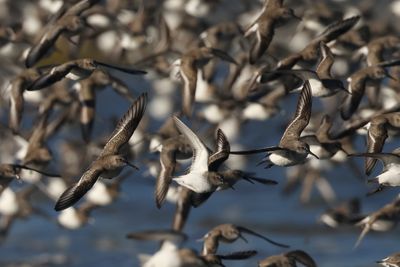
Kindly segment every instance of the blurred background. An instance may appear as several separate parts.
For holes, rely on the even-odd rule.
[[[153,25],[145,30],[148,39],[129,48],[125,47],[123,56],[111,49],[123,43],[122,39],[112,43],[113,27],[80,42],[78,50],[66,40],[58,40],[58,50],[39,64],[43,65],[60,63],[72,58],[93,57],[104,61],[143,68],[150,72],[144,76],[133,76],[115,71],[109,72],[125,83],[134,97],[148,91],[149,101],[145,116],[131,143],[134,156],[133,161],[140,171],[123,170],[127,176],[122,183],[120,196],[109,205],[93,210],[87,225],[75,230],[64,229],[57,222],[57,214],[53,209],[55,201],[39,190],[30,198],[30,202],[45,212],[49,217],[31,216],[24,220],[16,220],[0,245],[0,266],[69,266],[74,267],[139,266],[138,254],[152,254],[159,248],[157,242],[140,242],[125,239],[127,232],[153,229],[165,229],[171,227],[175,206],[167,202],[159,211],[154,202],[154,174],[149,168],[160,159],[158,153],[149,151],[149,141],[144,137],[156,132],[163,122],[181,107],[181,83],[151,70],[151,65],[135,64],[154,48]],[[362,228],[352,226],[332,229],[319,222],[319,216],[330,207],[353,198],[359,198],[361,205],[361,213],[366,214],[376,210],[394,199],[398,193],[396,187],[366,198],[366,193],[371,190],[363,173],[363,158],[354,158],[352,168],[345,163],[331,164],[321,174],[331,186],[331,192],[323,197],[314,184],[309,196],[304,191],[304,171],[294,167],[286,168],[274,167],[267,169],[257,165],[264,155],[251,156],[231,156],[227,163],[228,167],[254,172],[257,176],[277,180],[279,185],[266,186],[239,181],[235,188],[216,193],[202,206],[192,210],[184,230],[190,238],[184,246],[201,251],[202,242],[195,242],[213,227],[223,223],[231,223],[247,227],[274,240],[308,252],[320,266],[364,267],[376,266],[375,262],[398,250],[398,228],[388,232],[370,232],[357,249],[353,248]],[[96,112],[91,143],[85,143],[82,139],[78,123],[73,120],[46,141],[54,158],[45,169],[77,178],[88,167],[102,140],[106,140],[113,130],[117,121],[131,104],[107,86],[96,92]],[[309,17],[323,15],[318,6],[323,5],[337,14],[323,22],[325,26],[343,17],[360,14],[364,20],[383,23],[375,27],[387,27],[397,36],[399,28],[400,1],[284,1],[285,5],[290,6],[303,21],[293,21],[278,29],[268,53],[280,59],[290,51],[297,51],[316,33],[305,25]],[[279,103],[280,110],[273,117],[262,120],[239,120],[238,111],[231,111],[218,125],[208,122],[205,115],[186,121],[210,147],[214,146],[215,127],[221,127],[227,135],[233,149],[253,148],[277,144],[295,110],[298,94],[294,93],[286,95]],[[145,7],[154,6],[161,9],[173,33],[174,27],[170,24],[188,22],[191,17],[199,26],[191,33],[196,36],[213,24],[224,21],[236,21],[245,29],[262,9],[262,1],[221,0],[217,1],[183,0],[163,1],[143,1]],[[19,160],[17,154],[21,146],[7,129],[9,110],[6,87],[21,69],[20,53],[30,45],[17,43],[9,47],[1,46],[0,81],[2,85],[0,159],[3,164]],[[0,2],[0,20],[4,24],[21,22],[20,29],[30,42],[35,35],[44,25],[46,20],[61,1],[54,0],[28,1],[4,1]],[[287,251],[256,238],[248,237],[248,244],[240,240],[232,244],[220,244],[220,252],[255,249],[259,254],[247,261],[227,262],[227,267],[256,266],[258,261],[268,256]],[[39,104],[52,88],[36,92],[24,92],[27,99],[20,134],[28,136],[34,127]],[[141,1],[102,1],[104,6],[119,2],[123,9],[119,14],[120,22],[128,17],[133,20],[139,12]],[[313,98],[313,114],[335,110],[342,98],[334,97],[327,100]],[[350,55],[337,56],[333,72],[344,80],[352,70],[352,65],[348,63]],[[229,68],[228,63],[218,62],[215,82],[218,86],[223,83]],[[354,151],[365,151],[365,135],[357,135],[354,141]],[[196,102],[194,114],[204,114],[212,104]],[[387,139],[384,151],[390,151],[399,146],[398,138]],[[299,177],[298,184],[288,188],[289,175]],[[67,162],[80,162],[78,170],[67,169]],[[16,190],[25,186],[27,181],[13,183],[12,188]],[[381,173],[380,162],[369,178]],[[77,152],[68,152],[66,146],[73,143]],[[64,109],[58,106],[52,116],[56,117]],[[179,56],[168,58],[169,65]],[[144,48],[147,42],[153,42],[151,48]],[[82,160],[76,155],[86,153]],[[330,186],[320,184],[320,189]],[[228,51],[236,60],[235,54]],[[136,38],[142,37],[131,33]],[[314,128],[319,124],[317,119]]]

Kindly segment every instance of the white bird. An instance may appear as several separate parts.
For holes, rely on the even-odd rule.
[[[189,128],[178,118],[174,116],[173,118],[178,129],[187,139],[189,143],[193,150],[192,163],[190,167],[189,172],[183,175],[173,178],[173,180],[182,186],[186,187],[193,191],[197,193],[205,193],[215,191],[217,187],[224,184],[224,182],[221,175],[216,172],[209,171],[208,161],[210,155],[209,151],[202,141],[198,137],[193,131]]]

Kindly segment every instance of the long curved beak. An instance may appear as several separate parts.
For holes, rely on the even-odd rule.
[[[125,163],[129,166],[135,169],[135,170],[139,170],[139,168],[133,164],[127,161]]]
[[[307,152],[311,155],[315,157],[317,159],[318,159],[320,158],[309,149],[307,149]]]
[[[393,81],[398,81],[398,79],[394,78],[390,73],[386,73],[386,76],[390,79],[395,80]]]
[[[239,238],[243,240],[244,242],[248,243],[248,240],[241,234],[239,234]]]

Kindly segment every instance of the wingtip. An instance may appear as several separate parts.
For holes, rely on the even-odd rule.
[[[78,188],[78,184],[74,184],[74,185],[65,190],[59,198],[57,202],[56,203],[55,208],[54,206],[55,211],[61,211],[70,207],[80,200],[80,198],[84,195],[82,194],[78,194],[76,189]]]

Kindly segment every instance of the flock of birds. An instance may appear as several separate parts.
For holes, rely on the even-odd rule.
[[[373,188],[367,195],[379,193],[387,188],[400,186],[400,150],[384,151],[385,139],[395,140],[400,128],[400,52],[400,39],[390,17],[376,18],[373,1],[363,1],[351,7],[319,2],[271,0],[259,1],[238,1],[234,7],[223,1],[191,0],[126,1],[122,0],[74,0],[0,1],[0,40],[2,97],[0,102],[6,124],[1,124],[0,190],[1,238],[5,238],[14,221],[34,215],[49,217],[29,200],[33,193],[41,192],[54,201],[58,224],[65,228],[76,229],[88,224],[93,210],[110,205],[118,198],[121,184],[132,172],[119,175],[126,166],[136,170],[147,164],[149,173],[156,177],[154,195],[156,207],[161,208],[166,200],[176,204],[172,228],[146,230],[127,234],[129,239],[161,241],[160,249],[152,255],[140,256],[143,267],[225,266],[229,260],[245,260],[257,254],[257,250],[237,251],[227,254],[218,254],[219,242],[232,243],[248,234],[285,249],[290,246],[273,240],[246,227],[229,223],[216,226],[201,238],[203,245],[201,253],[183,246],[187,237],[183,230],[192,208],[201,208],[217,191],[235,189],[235,184],[241,180],[257,185],[275,185],[277,181],[259,177],[228,160],[262,152],[265,156],[256,168],[289,167],[287,192],[303,182],[302,202],[308,201],[311,188],[315,183],[328,203],[332,198],[332,190],[323,175],[339,164],[347,164],[357,177],[363,177],[354,162],[354,157],[365,158],[364,174],[371,175],[378,160],[383,163],[383,172],[369,181]],[[400,197],[368,215],[360,213],[359,200],[354,199],[331,208],[321,215],[320,221],[332,228],[347,225],[361,227],[362,231],[355,245],[359,245],[368,231],[387,231],[393,229],[400,218]],[[294,94],[297,98],[296,110],[276,146],[231,149],[241,125],[262,120],[265,139],[269,136],[268,120],[291,108],[279,107],[279,101]],[[96,95],[98,90],[110,87],[131,105],[115,121],[115,129],[108,137],[94,136],[94,126],[102,128],[96,115]],[[259,260],[258,267],[318,266],[306,251],[295,249]],[[117,76],[122,73],[144,80],[151,85],[135,98],[131,90],[135,85],[127,84]],[[62,139],[81,131],[80,141],[56,142],[56,149],[61,155],[55,158],[48,141],[57,136]],[[400,266],[400,252],[379,261],[382,266]],[[149,117],[158,118],[167,117],[158,131],[148,132]],[[355,150],[354,143],[358,135],[366,135],[366,148],[361,152]],[[399,15],[400,2],[396,1],[389,7],[395,15]],[[201,125],[209,125],[205,134],[199,131]],[[285,27],[292,36],[280,36]],[[232,19],[222,22],[228,12]],[[158,154],[156,161],[146,156]]]

